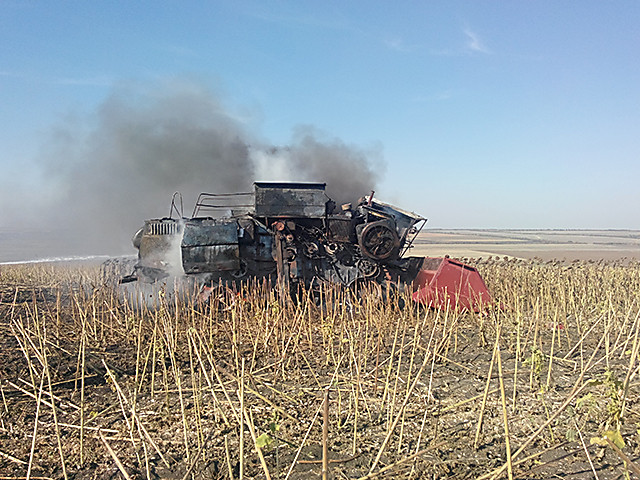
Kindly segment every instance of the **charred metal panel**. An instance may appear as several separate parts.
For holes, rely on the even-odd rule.
[[[334,241],[345,242],[349,242],[353,235],[353,222],[352,218],[345,216],[334,216],[329,219],[328,223],[330,238]]]
[[[274,243],[272,235],[258,232],[254,241],[243,246],[243,250],[250,254],[252,258],[259,262],[274,262],[273,253],[273,245]]]
[[[194,246],[182,248],[183,266],[185,273],[197,273],[223,271],[233,271],[240,270],[239,250],[237,245],[215,245],[213,246]]]
[[[260,183],[256,182],[255,187],[255,214],[259,217],[295,217],[322,218],[326,212],[326,203],[328,199],[325,194],[325,183]]]
[[[334,263],[332,264],[328,264],[321,270],[322,278],[327,281],[339,285],[353,285],[356,280],[363,277],[362,272],[356,267],[351,267],[338,263]]]
[[[185,273],[193,273],[212,272],[224,270],[240,270],[240,258],[238,240],[238,226],[235,220],[231,219],[218,220],[212,219],[192,219],[186,223],[182,240],[182,262]]]
[[[261,276],[275,272],[276,268],[273,252],[274,235],[261,224],[253,219],[244,218],[238,220],[240,227],[239,239],[241,263],[241,271],[246,267],[246,276]]]
[[[194,246],[213,245],[234,244],[238,244],[238,227],[237,222],[233,219],[224,219],[220,220],[210,219],[191,219],[185,225],[182,246]]]

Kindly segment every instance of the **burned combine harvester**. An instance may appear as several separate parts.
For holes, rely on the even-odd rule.
[[[184,218],[176,207],[175,194],[169,218],[147,220],[132,240],[139,253],[133,274],[122,279],[123,283],[134,281],[152,283],[174,274],[192,276],[203,287],[234,283],[251,278],[266,278],[288,291],[311,290],[325,282],[355,288],[363,284],[379,285],[382,291],[404,291],[409,287],[416,302],[433,306],[451,305],[470,310],[478,311],[492,300],[476,269],[448,258],[404,257],[426,220],[420,216],[378,201],[372,194],[360,199],[357,205],[346,204],[337,210],[335,203],[325,195],[325,183],[288,183],[256,182],[252,193],[218,194],[200,194],[191,218]]]

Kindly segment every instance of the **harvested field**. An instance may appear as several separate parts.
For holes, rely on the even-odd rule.
[[[585,260],[605,260],[612,261],[628,259],[640,260],[640,231],[632,230],[462,230],[425,229],[416,239],[412,255],[466,257],[477,258],[497,255],[525,259],[558,260],[564,261]]]
[[[135,308],[121,298],[116,287],[102,281],[97,268],[54,264],[0,266],[1,411],[0,418],[0,478],[152,478],[173,479],[262,478],[285,479],[321,478],[325,457],[328,478],[600,478],[634,478],[640,463],[640,297],[640,264],[634,261],[560,262],[485,259],[476,263],[499,306],[482,314],[416,309],[407,298],[404,310],[372,292],[356,301],[344,292],[329,291],[318,301],[281,302],[267,285],[247,285],[239,291],[221,290],[206,307],[195,303],[196,295],[174,296],[163,290],[146,299],[151,307]]]

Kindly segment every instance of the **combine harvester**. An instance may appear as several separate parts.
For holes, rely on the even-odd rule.
[[[174,276],[192,277],[201,288],[201,296],[206,296],[214,286],[231,285],[253,278],[269,280],[287,292],[312,291],[324,284],[340,285],[357,290],[361,285],[378,286],[381,293],[410,291],[413,301],[426,306],[479,312],[493,301],[481,277],[475,268],[447,257],[439,258],[405,256],[426,221],[423,217],[379,201],[371,194],[360,199],[357,205],[345,204],[339,208],[325,193],[325,183],[290,183],[256,182],[253,192],[226,194],[200,194],[191,217],[185,218],[177,204],[178,194],[174,194],[169,217],[144,221],[144,226],[134,235],[133,242],[138,251],[138,259],[132,274],[121,279],[121,283],[135,282],[153,284]]]

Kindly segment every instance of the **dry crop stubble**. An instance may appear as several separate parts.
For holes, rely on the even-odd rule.
[[[542,478],[561,470],[569,479],[597,474],[599,479],[615,477],[633,469],[640,453],[638,390],[640,311],[640,266],[636,263],[579,262],[571,263],[490,259],[475,261],[499,306],[483,314],[416,308],[407,297],[402,310],[393,299],[384,302],[375,289],[352,298],[347,291],[325,288],[320,295],[300,295],[298,302],[282,302],[268,283],[252,282],[234,289],[219,288],[206,306],[200,305],[195,294],[175,295],[160,291],[154,301],[135,306],[123,300],[112,284],[102,282],[97,268],[55,265],[0,266],[0,307],[3,356],[1,375],[0,471],[5,477],[94,478],[275,478],[376,478],[488,477]]]

